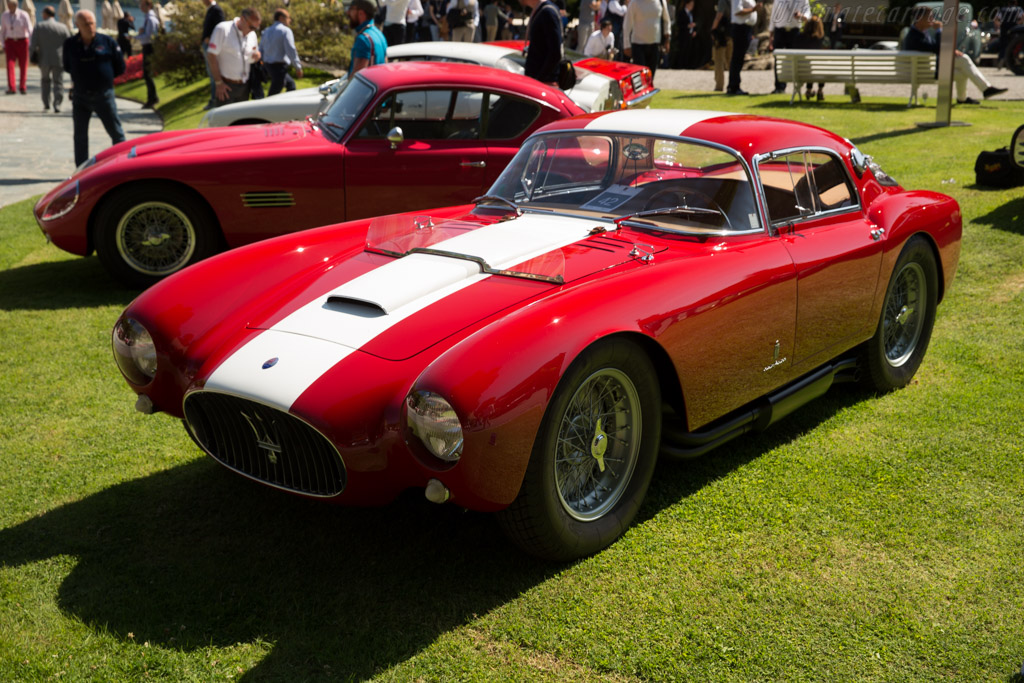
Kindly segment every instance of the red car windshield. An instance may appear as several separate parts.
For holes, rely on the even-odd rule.
[[[321,117],[320,121],[333,139],[338,140],[345,134],[353,123],[362,113],[372,100],[376,90],[374,86],[363,78],[358,75],[341,85],[340,89],[333,101]]]
[[[721,148],[682,139],[630,134],[574,132],[538,136],[528,140],[488,193],[510,200],[525,209],[532,207],[545,210],[594,213],[609,219],[646,216],[670,228],[704,231],[748,231],[760,229],[757,205],[747,169],[736,155]]]

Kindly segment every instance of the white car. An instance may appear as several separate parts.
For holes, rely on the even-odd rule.
[[[338,90],[343,78],[329,81],[316,88],[305,88],[261,99],[231,104],[208,111],[198,127],[214,127],[295,120],[317,115]],[[469,63],[492,67],[515,73],[523,73],[525,60],[520,50],[511,47],[487,44],[438,41],[411,43],[389,47],[387,51],[388,61],[436,61]],[[649,71],[625,75],[617,73],[626,69],[634,72],[641,67],[594,59],[586,59],[588,67],[607,68],[609,76],[577,65],[577,85],[566,93],[574,102],[586,111],[601,111],[623,108],[624,98],[621,80],[625,78],[631,91],[641,92],[639,84],[650,80]],[[655,92],[649,82],[645,94],[626,103],[630,106],[644,105]]]

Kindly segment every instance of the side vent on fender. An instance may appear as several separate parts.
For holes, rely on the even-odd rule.
[[[295,205],[295,201],[292,193],[285,191],[259,191],[257,192],[249,192],[241,194],[243,205],[247,208],[281,208],[290,207]]]

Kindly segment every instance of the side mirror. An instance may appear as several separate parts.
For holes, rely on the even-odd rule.
[[[1020,169],[1024,169],[1024,125],[1020,125],[1012,135],[1010,146],[1010,153],[1013,164]]]
[[[387,133],[387,139],[390,143],[392,151],[393,150],[397,149],[398,145],[404,141],[404,137],[402,129],[399,127],[394,127]]]

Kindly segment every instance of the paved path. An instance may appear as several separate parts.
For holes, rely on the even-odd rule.
[[[679,70],[659,69],[655,76],[655,85],[662,89],[712,92],[714,85],[713,70]],[[1024,100],[1024,76],[1015,76],[1010,70],[991,67],[980,67],[981,72],[994,86],[1008,88],[1008,92],[993,99],[1006,100]],[[741,88],[752,94],[763,95],[771,92],[774,87],[774,72],[770,70],[744,70],[741,76]],[[910,98],[910,84],[864,84],[858,86],[862,97],[883,97]],[[838,83],[825,84],[825,99],[849,103],[851,99],[843,94],[844,86]],[[937,85],[922,85],[919,89],[919,98],[927,94],[927,100],[923,104],[935,105]],[[981,100],[980,92],[969,82],[967,96]],[[776,95],[780,100],[788,102],[791,92],[791,86],[786,95]],[[679,106],[687,106],[682,101]]]
[[[40,87],[40,73],[37,67],[29,66],[27,83],[28,95],[0,95],[0,207],[46,192],[74,171],[73,130],[70,101],[66,96],[59,114],[43,111]],[[162,130],[162,120],[153,110],[142,110],[140,103],[118,99],[117,106],[126,137],[130,139]],[[95,154],[110,145],[110,139],[98,118],[93,116],[89,128],[90,153]],[[70,86],[70,78],[65,74],[65,87]]]

